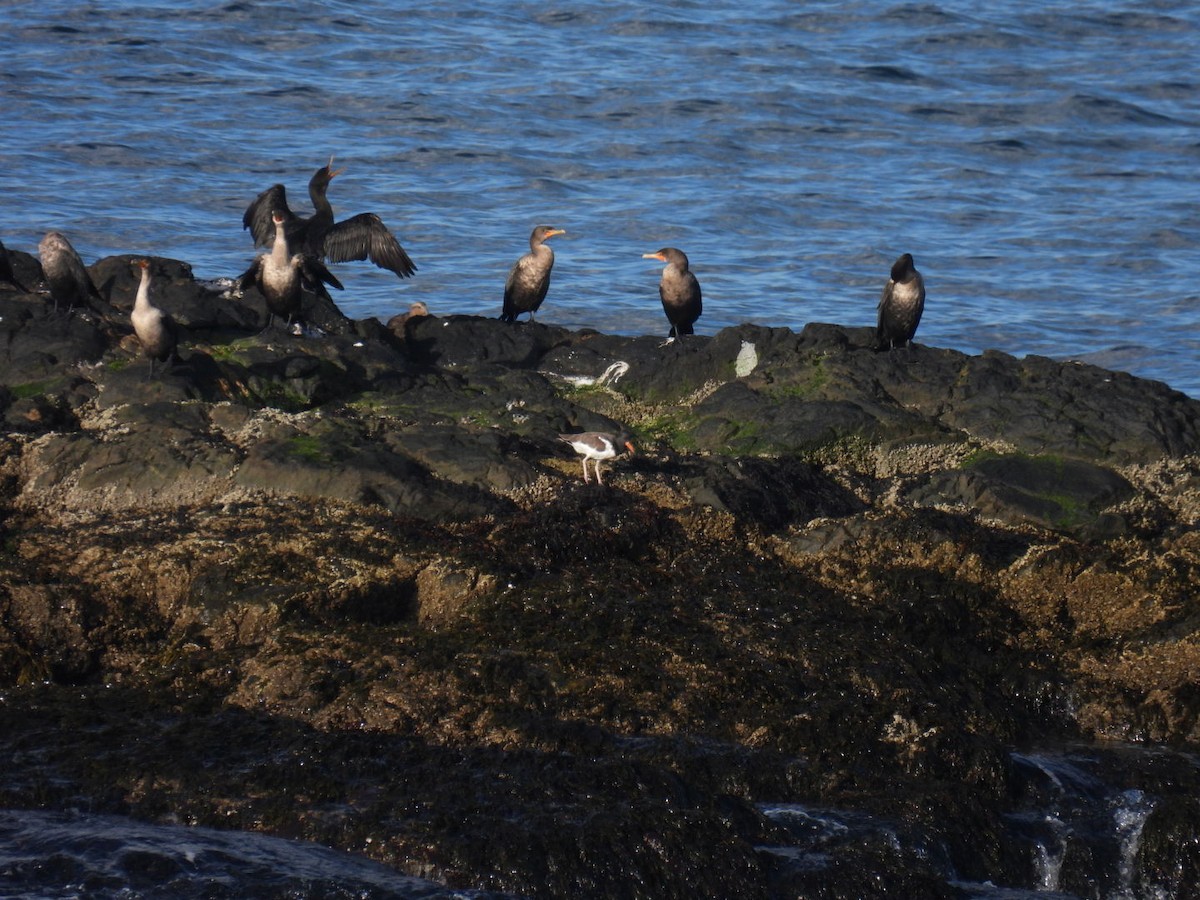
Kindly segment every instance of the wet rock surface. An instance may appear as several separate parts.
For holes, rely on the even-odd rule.
[[[1164,386],[1077,363],[929,348],[873,352],[870,331],[815,323],[799,333],[748,325],[673,343],[469,317],[416,317],[397,334],[307,297],[308,334],[268,328],[261,297],[227,297],[194,281],[184,262],[153,259],[154,299],[186,327],[178,365],[151,379],[127,320],[135,286],[128,256],[92,266],[105,304],[54,317],[44,295],[0,292],[0,497],[0,746],[10,763],[0,778],[0,805],[100,812],[304,837],[446,884],[532,896],[751,897],[971,896],[965,884],[1042,885],[1024,813],[1047,798],[1028,748],[1084,744],[1119,792],[1141,791],[1145,838],[1129,870],[1103,882],[1184,895],[1195,861],[1200,648],[1194,584],[1200,583],[1200,404]],[[625,428],[639,451],[606,466],[606,486],[587,485],[558,432]],[[1057,886],[1087,896],[1104,843],[1065,848]],[[1147,764],[1128,764],[1127,741],[1160,748]]]

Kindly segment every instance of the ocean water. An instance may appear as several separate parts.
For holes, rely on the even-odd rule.
[[[374,210],[394,230],[420,269],[410,282],[361,262],[338,267],[347,289],[336,298],[348,315],[386,317],[421,299],[436,313],[498,314],[504,277],[537,222],[565,227],[543,321],[628,334],[667,332],[657,297],[657,267],[640,254],[673,244],[687,251],[706,294],[701,334],[746,321],[798,329],[811,320],[869,326],[892,259],[913,252],[930,292],[919,341],[973,353],[989,348],[1090,361],[1153,378],[1200,397],[1200,204],[1200,94],[1194,61],[1200,7],[1170,2],[858,3],[695,0],[657,6],[620,0],[538,3],[486,0],[412,5],[375,2],[44,3],[0,2],[7,29],[0,62],[5,114],[0,132],[0,241],[30,253],[48,228],[66,232],[88,262],[113,253],[149,253],[187,260],[201,279],[237,275],[254,253],[240,215],[260,190],[280,181],[297,211],[307,212],[306,180],[332,155],[345,170],[330,191],[339,216]]]
[[[112,815],[0,809],[0,896],[10,900],[246,900],[252,898],[299,900],[505,900],[504,895],[482,891],[455,891],[422,879],[405,876],[365,857],[338,852],[310,842],[283,839],[261,834],[173,824],[153,824]]]
[[[1195,67],[1200,6],[1173,2],[821,2],[693,0],[657,5],[618,0],[397,4],[376,2],[1,2],[6,37],[0,52],[0,241],[31,253],[45,230],[63,230],[88,262],[116,253],[145,253],[187,260],[201,279],[241,273],[255,252],[240,217],[258,191],[282,181],[296,211],[307,212],[306,180],[333,155],[344,169],[330,195],[341,216],[374,210],[392,227],[420,269],[406,282],[363,263],[338,267],[347,289],[336,298],[347,315],[386,317],[421,299],[436,313],[499,314],[504,277],[538,222],[561,226],[553,287],[539,318],[570,327],[665,335],[655,265],[640,255],[671,244],[687,251],[706,294],[701,334],[746,321],[798,329],[811,320],[869,326],[891,261],[913,252],[930,291],[919,342],[975,353],[988,348],[1086,360],[1153,378],[1200,398],[1200,78]],[[62,894],[34,888],[24,896],[70,896],[78,871],[71,862]],[[117,878],[116,896],[136,896]]]

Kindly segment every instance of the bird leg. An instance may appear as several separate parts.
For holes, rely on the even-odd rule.
[[[582,461],[583,477],[585,484],[589,483],[589,479],[587,465],[587,458],[585,457]]]
[[[598,485],[603,485],[601,474],[601,462],[598,458],[595,462],[595,468]]]
[[[173,354],[166,359],[162,367],[159,368],[159,378],[161,379],[164,374],[175,373],[175,365],[177,357]],[[149,359],[150,365],[147,380],[151,380],[155,377],[156,365],[155,367],[156,360],[152,355]]]

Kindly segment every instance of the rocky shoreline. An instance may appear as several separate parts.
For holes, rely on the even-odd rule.
[[[111,257],[90,268],[105,303],[54,317],[44,296],[0,291],[3,524],[0,607],[0,745],[13,761],[0,781],[0,807],[75,808],[309,838],[448,885],[534,896],[746,897],[967,896],[959,882],[1026,887],[1036,882],[1030,848],[1014,831],[1014,814],[1033,788],[1014,751],[1085,744],[1115,782],[1155,798],[1138,846],[1134,888],[1194,897],[1200,865],[1198,614],[1193,586],[1200,580],[1200,403],[1155,382],[1072,362],[927,348],[874,353],[871,330],[813,323],[800,332],[747,325],[673,343],[469,317],[415,317],[398,334],[306,298],[317,338],[268,329],[261,297],[230,298],[194,281],[185,262],[151,259],[155,300],[185,328],[180,365],[150,380],[127,320],[136,287],[130,257]],[[779,851],[802,838],[769,806],[868,814],[888,828],[798,856]],[[606,467],[606,486],[587,485],[558,432],[621,428],[633,433],[639,453]],[[1108,865],[1084,845],[1068,846],[1057,888],[1088,897]],[[39,282],[36,259],[12,254],[22,284]],[[1159,750],[1132,765],[1125,743]]]

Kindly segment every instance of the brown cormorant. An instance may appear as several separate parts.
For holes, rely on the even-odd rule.
[[[548,290],[555,253],[543,242],[549,238],[566,232],[566,230],[540,224],[533,230],[529,239],[530,252],[520,257],[513,265],[506,280],[501,321],[514,322],[521,313],[529,313],[530,321],[534,321],[534,314],[543,302]]]
[[[46,234],[39,243],[39,255],[44,275],[54,302],[54,312],[58,311],[61,302],[68,310],[75,306],[86,306],[89,299],[102,300],[78,254],[65,236],[55,230]]]
[[[643,258],[656,259],[667,263],[662,273],[659,288],[660,296],[665,313],[671,326],[669,338],[695,333],[693,327],[702,312],[701,290],[695,275],[690,272],[688,257],[681,250],[668,247],[653,253],[643,254]]]
[[[403,338],[406,333],[406,325],[412,320],[428,316],[429,312],[427,304],[422,301],[414,301],[410,306],[409,310],[391,317],[385,326],[396,335]]]
[[[878,318],[875,349],[882,350],[909,345],[916,331],[922,315],[925,301],[925,289],[922,276],[914,266],[912,254],[906,253],[897,259],[892,266],[889,279],[883,290],[878,306]]]

